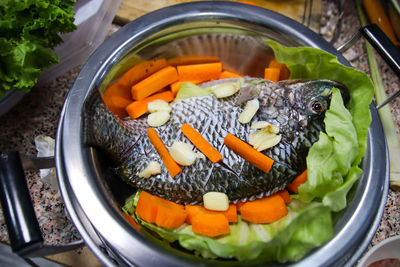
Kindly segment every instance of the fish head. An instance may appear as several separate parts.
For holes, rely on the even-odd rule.
[[[343,85],[337,82],[329,80],[311,80],[313,81],[308,81],[302,84],[301,87],[302,102],[304,103],[305,111],[306,115],[312,117],[324,117],[324,113],[329,109],[333,89],[337,87],[341,93],[343,101],[346,104],[349,100],[349,93],[347,88]]]

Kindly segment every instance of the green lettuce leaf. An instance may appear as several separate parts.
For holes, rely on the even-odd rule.
[[[74,18],[73,6],[75,2],[74,0],[40,0],[27,0],[23,1],[17,0],[4,0],[0,2],[0,95],[2,98],[8,90],[19,90],[27,92],[35,85],[42,72],[42,70],[59,61],[58,57],[52,52],[53,48],[62,42],[62,38],[58,34],[72,31],[77,27],[73,24]]]
[[[358,167],[366,150],[366,139],[371,119],[369,108],[374,92],[373,85],[367,74],[343,65],[339,63],[336,57],[328,53],[315,48],[306,47],[296,48],[285,47],[273,41],[266,42],[273,49],[277,61],[286,63],[291,73],[290,78],[323,79],[329,79],[337,81],[343,84],[349,89],[350,99],[346,109],[339,94],[333,93],[330,109],[327,113],[324,121],[326,133],[321,133],[318,141],[311,148],[307,157],[307,168],[308,172],[307,182],[299,187],[299,197],[302,201],[309,202],[317,197],[333,211],[338,211],[346,207],[346,195],[351,186],[362,174]],[[341,201],[332,200],[333,195]]]
[[[316,202],[309,204],[305,204],[294,199],[288,206],[289,212],[287,216],[271,224],[254,224],[241,220],[240,215],[237,223],[230,225],[231,230],[230,234],[222,237],[212,238],[193,233],[191,225],[185,223],[179,228],[168,230],[142,220],[135,214],[132,215],[144,226],[160,235],[162,238],[171,242],[178,240],[181,246],[189,250],[193,250],[198,254],[205,258],[235,258],[241,261],[250,262],[273,261],[284,262],[289,260],[295,261],[301,258],[311,249],[322,244],[328,240],[333,236],[333,231],[331,215],[330,211],[320,203]],[[136,206],[138,193],[133,197],[129,198],[122,210],[130,210],[130,207]]]

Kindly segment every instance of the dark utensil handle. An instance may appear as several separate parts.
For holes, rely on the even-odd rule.
[[[7,226],[9,238],[13,252],[14,252],[21,256],[27,256],[34,251],[38,250],[43,244],[43,240],[30,196],[29,190],[26,183],[25,176],[22,166],[19,154],[18,152],[8,152],[10,153],[0,155],[0,199]]]
[[[391,67],[396,74],[400,77],[400,51],[378,26],[375,24],[371,24],[359,29],[362,34]]]

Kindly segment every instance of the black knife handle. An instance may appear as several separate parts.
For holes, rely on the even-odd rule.
[[[14,151],[6,154],[0,154],[0,199],[8,231],[9,238],[13,252],[14,252],[21,256],[26,256],[43,246],[43,240],[37,219],[34,210],[29,191],[26,183],[25,176],[22,166],[19,153]]]
[[[400,78],[400,51],[378,26],[375,24],[371,24],[359,29],[362,34],[376,50],[383,58],[397,75]]]

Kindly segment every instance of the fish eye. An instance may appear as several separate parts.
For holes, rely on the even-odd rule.
[[[317,113],[318,114],[322,113],[324,109],[324,106],[322,102],[320,101],[314,101],[311,106],[313,112]]]

